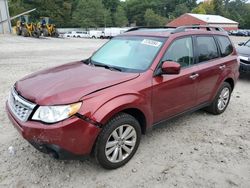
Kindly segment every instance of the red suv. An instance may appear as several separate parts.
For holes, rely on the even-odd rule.
[[[6,104],[7,112],[11,121],[23,137],[39,150],[60,159],[65,159],[73,156],[77,158],[93,153],[98,161],[103,167],[111,169],[120,167],[130,160],[139,146],[141,134],[145,134],[146,130],[161,122],[185,113],[203,108],[214,114],[222,114],[226,109],[239,74],[239,65],[236,51],[227,34],[218,28],[205,26],[191,26],[172,29],[165,28],[159,29],[136,28],[112,39],[86,60],[67,64],[32,74],[16,82],[12,89]]]

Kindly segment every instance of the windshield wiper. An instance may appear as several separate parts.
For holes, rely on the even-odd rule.
[[[96,63],[92,63],[94,66],[99,67],[104,67],[106,69],[110,69],[108,70],[115,71],[113,70],[118,71],[122,72],[123,71],[119,68],[113,66],[105,65],[107,64]]]
[[[118,71],[122,72],[122,69],[112,66],[106,65],[107,64],[96,63],[95,61],[95,63],[90,59],[92,58],[90,58],[86,60],[82,60],[83,63],[90,66],[103,67],[106,69],[108,69],[114,71]]]

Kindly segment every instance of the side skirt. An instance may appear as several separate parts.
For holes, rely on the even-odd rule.
[[[159,126],[162,125],[162,124],[174,119],[176,119],[187,114],[189,114],[199,110],[208,106],[212,103],[208,102],[206,103],[204,103],[195,107],[189,109],[183,112],[177,114],[173,116],[167,117],[169,118],[165,119],[153,124],[150,128],[147,129],[147,131],[150,131]]]

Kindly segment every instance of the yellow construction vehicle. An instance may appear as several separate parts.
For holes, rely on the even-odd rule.
[[[51,24],[50,22],[50,18],[48,17],[42,17],[40,22],[38,24],[37,22],[37,27],[40,31],[42,35],[43,33],[43,36],[48,37],[46,36],[55,37],[59,37],[59,34],[56,28],[55,24]]]
[[[29,22],[29,17],[28,15],[24,15],[23,17],[22,15],[16,23],[15,30],[16,28],[16,33],[17,35],[21,35],[25,37],[34,37],[39,38],[40,34],[40,32],[35,25],[36,24],[30,23]]]

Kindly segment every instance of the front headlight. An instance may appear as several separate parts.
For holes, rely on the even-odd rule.
[[[80,102],[78,103],[76,103],[68,105],[49,106],[40,106],[35,112],[32,118],[34,120],[38,120],[47,123],[53,123],[61,121],[68,118],[77,113],[80,108],[82,103]]]

